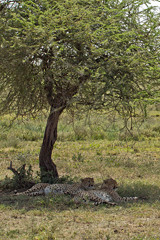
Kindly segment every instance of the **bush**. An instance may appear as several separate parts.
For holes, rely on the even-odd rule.
[[[22,188],[27,188],[31,187],[35,184],[33,180],[33,173],[31,165],[30,165],[27,170],[25,167],[25,164],[16,170],[13,168],[12,167],[12,163],[11,163],[9,168],[14,174],[12,178],[10,178],[6,176],[4,180],[0,183],[0,187],[3,189],[8,189],[12,190]]]

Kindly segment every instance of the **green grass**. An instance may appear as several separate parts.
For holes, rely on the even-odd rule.
[[[160,136],[159,128],[160,116],[157,110],[150,112],[148,118],[139,130],[135,129],[132,137],[123,132],[118,132],[122,125],[122,121],[117,118],[113,125],[112,119],[108,120],[108,118],[104,115],[94,113],[87,125],[85,118],[78,116],[73,123],[73,117],[65,113],[62,117],[59,126],[59,138],[55,145],[53,153],[53,158],[59,171],[60,176],[68,176],[76,181],[83,177],[94,177],[96,183],[101,181],[106,178],[113,177],[119,183],[119,187],[118,191],[121,196],[138,196],[146,199],[133,203],[125,203],[114,207],[104,206],[95,206],[92,204],[75,204],[71,198],[66,196],[48,198],[42,197],[12,196],[11,191],[0,189],[0,239],[5,240],[12,239],[23,240],[32,240],[72,239],[83,240],[87,239],[142,240],[160,240]],[[36,171],[38,171],[38,156],[40,149],[46,121],[45,116],[40,116],[36,120],[29,119],[22,123],[16,119],[11,128],[8,128],[10,116],[4,116],[1,120],[0,124],[1,128],[0,145],[0,181],[3,182],[5,176],[12,177],[12,172],[7,169],[11,160],[15,169],[25,163],[28,165],[32,164],[34,172],[34,176],[37,177]]]

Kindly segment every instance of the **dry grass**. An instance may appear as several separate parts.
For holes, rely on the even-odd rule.
[[[81,204],[77,205],[73,203],[72,199],[68,197],[57,197],[53,198],[37,197],[33,198],[25,196],[12,196],[11,192],[1,190],[0,195],[0,239],[34,240],[75,239],[80,240],[91,239],[136,240],[160,240],[160,146],[159,142],[160,138],[158,134],[153,134],[152,129],[147,127],[147,133],[141,139],[135,140],[131,139],[127,141],[117,139],[110,140],[106,138],[94,140],[89,139],[81,141],[64,141],[58,141],[55,146],[53,156],[59,170],[61,176],[68,175],[76,179],[87,176],[94,177],[97,183],[110,176],[116,179],[120,185],[119,190],[120,195],[125,196],[135,196],[145,197],[145,200],[134,203],[121,204],[114,207],[89,205]],[[43,120],[36,122],[32,121],[32,127],[31,132],[28,124],[26,133],[26,127],[11,128],[8,132],[4,131],[0,142],[1,146],[0,153],[0,179],[3,180],[5,175],[12,176],[11,172],[6,169],[12,159],[15,168],[21,165],[25,162],[33,165],[34,173],[38,168],[38,154],[41,146],[43,126]],[[32,129],[37,138],[33,140]],[[156,117],[157,125],[159,121]],[[40,129],[38,122],[41,125]]]

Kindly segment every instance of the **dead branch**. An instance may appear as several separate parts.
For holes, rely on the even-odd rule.
[[[13,173],[19,177],[21,172],[22,171],[18,172],[15,168],[12,167],[12,161],[10,161],[10,165],[7,169],[11,170]],[[21,170],[25,171],[25,168],[26,164],[24,164],[21,168]]]
[[[11,170],[15,175],[19,175],[18,171],[12,167],[12,161],[10,161],[10,165],[7,169]]]
[[[25,171],[26,164],[24,164],[19,168],[16,170],[17,169],[13,168],[12,164],[12,161],[10,161],[10,166],[6,168],[9,170],[11,170],[16,177],[16,180],[17,186],[22,187],[31,187],[36,183],[33,181],[28,180],[30,179],[26,179],[26,169]]]

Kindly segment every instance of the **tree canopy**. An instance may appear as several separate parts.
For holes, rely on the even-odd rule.
[[[93,109],[107,108],[113,108],[119,111],[128,111],[133,104],[141,104],[142,100],[157,100],[159,95],[160,68],[160,30],[159,26],[160,22],[160,17],[149,4],[149,0],[115,0],[64,0],[38,0],[32,1],[28,0],[16,1],[4,0],[0,6],[0,109],[1,113],[13,112],[17,115],[36,114],[44,109],[50,108],[50,112],[43,142],[43,144],[47,144],[45,151],[49,148],[51,154],[54,142],[56,141],[58,120],[59,116],[65,108],[76,102],[82,105],[86,105]],[[51,160],[47,164],[51,166]],[[48,166],[45,170],[49,170]]]
[[[157,90],[153,87],[157,82],[157,77],[159,65],[159,19],[151,8],[142,7],[149,1],[79,1],[75,0],[67,1],[45,1],[3,1],[7,4],[1,12],[1,46],[0,50],[1,86],[1,111],[15,111],[19,114],[35,113],[53,104],[54,98],[61,98],[62,105],[66,105],[79,90],[84,93],[75,98],[80,101],[83,99],[83,104],[94,105],[95,108],[113,103],[114,105],[123,100],[141,98]]]

